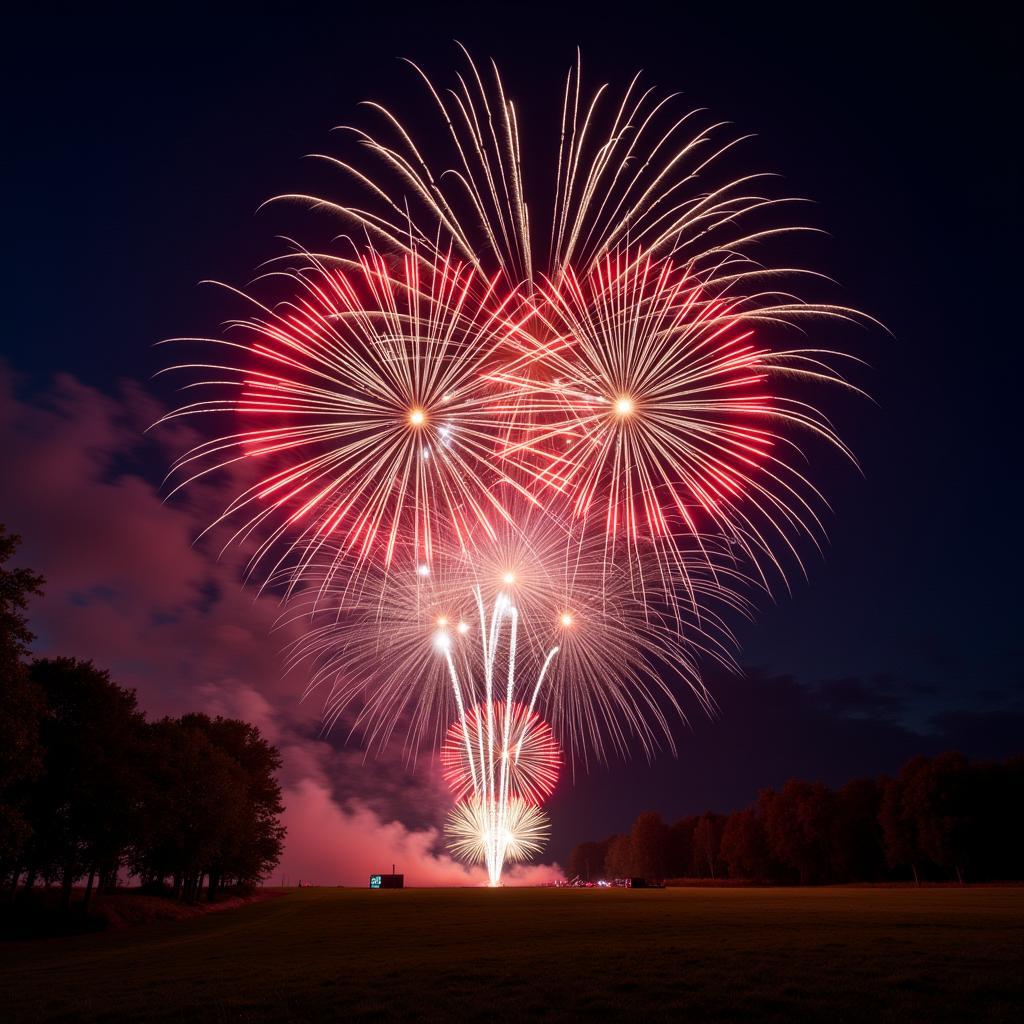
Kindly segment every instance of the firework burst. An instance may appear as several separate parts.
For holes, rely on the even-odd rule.
[[[472,798],[455,805],[449,814],[445,830],[451,852],[459,859],[471,864],[485,864],[491,886],[499,884],[503,864],[528,860],[543,850],[549,834],[548,818],[540,808],[520,799],[511,800],[504,820],[499,826],[493,823],[490,811],[484,802]]]
[[[747,299],[710,296],[690,269],[644,254],[609,254],[582,280],[571,268],[540,288],[523,342],[524,356],[498,375],[517,411],[518,440],[511,439],[505,450],[545,490],[547,506],[563,507],[570,518],[599,524],[606,536],[604,563],[625,556],[637,587],[650,585],[652,561],[670,592],[678,581],[688,588],[688,559],[679,554],[703,534],[718,534],[757,567],[766,585],[765,561],[783,571],[775,552],[780,544],[798,558],[792,535],[821,536],[821,495],[800,469],[809,461],[791,434],[814,436],[850,455],[830,425],[813,407],[784,393],[785,383],[798,380],[846,385],[829,361],[831,354],[807,349],[772,349],[758,343]]]
[[[500,757],[509,761],[508,785],[509,799],[519,799],[539,807],[552,793],[557,783],[561,759],[560,750],[549,725],[535,712],[518,703],[511,705],[510,721],[506,724],[507,705],[503,700],[494,704],[491,719],[496,736],[510,736],[508,747],[500,750]],[[440,759],[443,775],[457,801],[465,799],[474,792],[474,779],[478,777],[477,758],[487,744],[488,708],[477,706],[465,712],[465,725],[460,721],[453,722],[440,749]]]
[[[370,250],[347,269],[329,269],[318,261],[286,274],[294,294],[272,310],[255,300],[257,315],[231,325],[239,340],[207,339],[231,360],[220,364],[184,364],[173,369],[209,375],[187,387],[216,392],[216,397],[192,402],[167,415],[166,420],[198,415],[228,417],[232,431],[196,446],[173,465],[179,487],[242,462],[259,473],[259,480],[236,497],[216,522],[237,523],[232,540],[260,538],[249,568],[260,566],[273,553],[271,572],[289,564],[298,579],[326,543],[342,558],[361,563],[374,555],[389,565],[399,547],[417,563],[430,563],[438,523],[443,520],[461,539],[507,517],[503,498],[516,487],[500,469],[492,377],[508,335],[507,319],[514,292],[502,293],[497,279],[483,280],[471,267],[444,259],[428,269],[407,254],[396,273],[382,255]]]

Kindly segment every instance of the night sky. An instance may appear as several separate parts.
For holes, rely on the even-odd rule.
[[[596,769],[561,786],[551,805],[556,860],[575,842],[625,828],[638,811],[653,807],[669,815],[735,808],[793,774],[829,782],[895,769],[912,754],[954,747],[981,757],[1018,752],[1024,723],[1019,552],[1019,192],[1017,43],[997,18],[975,13],[970,23],[851,4],[847,16],[766,5],[754,17],[729,4],[714,10],[627,5],[614,17],[492,3],[410,14],[371,4],[333,18],[70,19],[9,25],[3,64],[6,323],[0,377],[0,520],[24,536],[24,561],[43,570],[51,583],[33,615],[40,651],[96,657],[155,714],[199,707],[257,718],[285,750],[292,843],[283,868],[329,881],[334,857],[355,875],[385,846],[410,859],[431,857],[427,827],[438,825],[443,801],[428,767],[408,774],[396,758],[364,763],[359,748],[316,739],[314,710],[296,707],[302,680],[276,678],[272,612],[236,590],[232,568],[189,546],[198,510],[160,504],[159,485],[174,445],[140,433],[175,396],[169,381],[151,378],[169,359],[154,343],[176,334],[211,334],[236,310],[204,277],[245,285],[257,264],[283,251],[279,237],[312,238],[313,216],[293,208],[256,209],[277,192],[347,188],[301,156],[336,149],[330,133],[367,97],[401,108],[416,82],[396,57],[409,56],[443,79],[458,57],[453,38],[497,61],[528,122],[556,118],[562,79],[579,43],[587,81],[625,85],[633,72],[755,135],[746,161],[783,173],[787,191],[816,200],[807,218],[830,233],[814,247],[815,265],[841,283],[839,299],[873,314],[889,328],[846,334],[845,345],[871,365],[856,377],[876,401],[839,402],[836,424],[862,463],[863,477],[836,457],[812,471],[834,508],[823,558],[806,549],[808,576],[750,623],[737,623],[746,678],[712,677],[721,714],[710,721],[695,707],[678,733],[679,757]],[[363,860],[336,852],[355,832],[375,838]],[[314,842],[303,830],[333,821]]]

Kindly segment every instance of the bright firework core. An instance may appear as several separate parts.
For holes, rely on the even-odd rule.
[[[634,412],[635,408],[633,400],[627,396],[621,396],[615,401],[614,406],[615,414],[621,418],[629,417]]]
[[[411,410],[408,417],[410,424],[414,427],[421,427],[426,421],[426,414],[424,410],[417,408]]]

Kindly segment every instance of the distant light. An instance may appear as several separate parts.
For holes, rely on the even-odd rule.
[[[424,564],[420,564],[417,568],[417,574],[422,577],[427,577],[430,573],[430,569],[428,565]]]
[[[634,402],[627,396],[622,396],[617,399],[614,404],[614,412],[620,417],[625,417],[629,416],[634,412],[635,408]]]
[[[449,649],[451,641],[447,633],[440,631],[435,634],[434,642],[436,647],[441,651],[446,651]]]
[[[573,626],[573,616],[569,613],[561,613],[560,619],[561,625],[566,628]]]
[[[457,630],[460,634],[464,634],[468,631],[469,627],[467,623],[463,622],[459,622],[457,626]]]
[[[448,619],[444,616],[440,616],[437,620],[437,624],[439,628],[444,628],[448,626]]]
[[[424,410],[417,408],[415,408],[409,412],[409,421],[412,426],[417,427],[422,426],[426,420],[426,414]]]

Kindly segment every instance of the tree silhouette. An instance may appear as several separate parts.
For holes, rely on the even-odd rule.
[[[693,847],[694,833],[697,821],[697,817],[689,817],[678,820],[669,827],[668,846],[668,866],[667,873],[668,877],[677,878],[685,877],[691,873],[693,861]]]
[[[695,877],[709,877],[715,880],[725,874],[720,855],[721,839],[725,824],[725,816],[708,811],[699,817],[694,828],[692,854],[692,872]]]
[[[916,758],[906,764],[897,778],[855,779],[834,792],[822,784],[791,780],[779,791],[764,789],[750,806],[725,816],[710,812],[680,819],[667,827],[654,811],[639,814],[629,835],[606,838],[606,877],[729,878],[759,881],[808,884],[912,878],[942,881],[1009,880],[1024,878],[1024,827],[1018,815],[1006,813],[1024,802],[1024,756],[1001,763],[969,761],[958,752]],[[603,844],[581,843],[573,852],[572,866],[580,863]]]
[[[758,808],[754,806],[737,812],[728,817],[722,831],[720,847],[720,856],[730,877],[760,880],[768,879],[777,875],[777,869],[770,856],[763,817]]]
[[[639,815],[633,824],[630,835],[630,875],[652,880],[665,879],[667,871],[669,831],[658,812],[648,811]]]
[[[631,840],[629,835],[616,835],[610,839],[606,856],[605,867],[607,875],[611,878],[624,878],[631,877],[633,872]]]
[[[88,876],[87,899],[91,893],[97,870],[117,871],[131,835],[136,802],[134,761],[143,719],[136,706],[135,692],[124,690],[111,681],[107,672],[95,668],[92,663],[66,658],[37,660],[30,668],[31,679],[40,687],[46,707],[41,729],[45,767],[29,801],[33,835],[29,857],[29,875],[41,871],[61,877],[64,903],[69,903],[73,882],[84,874]]]
[[[278,819],[283,810],[277,774],[281,757],[252,724],[198,713],[148,724],[138,708],[134,691],[123,689],[90,662],[61,657],[25,663],[32,638],[25,613],[29,597],[40,592],[42,579],[27,569],[8,568],[19,541],[0,528],[0,884],[9,896],[23,883],[23,892],[31,893],[37,881],[60,880],[63,907],[69,907],[74,882],[86,878],[84,909],[97,888],[116,885],[119,874],[129,869],[146,882],[190,899],[197,898],[206,878],[209,900],[229,884],[248,886],[262,878],[280,861],[285,831]]]
[[[25,613],[30,598],[42,592],[43,578],[27,569],[8,567],[20,544],[20,538],[11,534],[0,523],[0,881],[15,876],[33,832],[26,813],[27,790],[42,770],[43,750],[39,734],[44,704],[38,688],[29,677],[24,661],[32,638]]]

